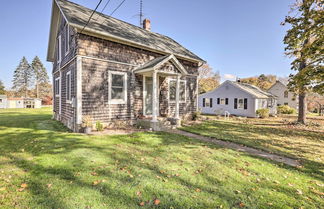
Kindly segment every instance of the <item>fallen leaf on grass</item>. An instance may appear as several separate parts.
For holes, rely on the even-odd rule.
[[[144,202],[140,202],[139,204],[140,206],[144,206],[146,204]]]
[[[160,200],[159,199],[155,199],[154,201],[154,205],[159,205],[160,204]]]
[[[245,204],[241,202],[239,204],[240,209],[241,208],[245,207]]]
[[[300,190],[298,188],[296,193],[300,195],[302,195],[304,193]]]
[[[237,194],[240,194],[242,192],[238,190],[233,191]]]
[[[50,188],[52,187],[52,184],[47,184],[47,187]]]
[[[92,172],[91,174],[92,176],[96,176],[99,175],[95,172]]]
[[[137,191],[136,194],[137,196],[141,197],[142,193],[143,192]]]
[[[1,189],[0,187],[0,191],[5,191],[6,189],[6,187],[2,187]]]
[[[194,191],[199,192],[200,192],[202,191],[198,188]]]
[[[22,185],[21,183],[21,188],[27,188],[28,186],[28,184],[24,183]]]
[[[102,182],[99,180],[97,180],[93,182],[93,184],[94,186],[99,184],[100,183]]]

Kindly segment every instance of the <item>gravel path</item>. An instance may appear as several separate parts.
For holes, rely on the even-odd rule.
[[[174,130],[166,130],[166,132],[182,135],[184,136],[193,138],[198,139],[205,142],[209,142],[228,148],[236,150],[241,152],[245,152],[252,155],[272,160],[278,162],[286,164],[294,167],[301,166],[301,165],[298,161],[298,160],[287,157],[282,156],[264,151],[238,144],[231,142],[224,141],[209,137],[207,137],[199,135],[176,129],[172,129]]]

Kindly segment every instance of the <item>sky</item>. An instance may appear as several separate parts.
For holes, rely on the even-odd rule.
[[[215,72],[219,70],[223,80],[248,77],[262,74],[274,74],[281,77],[291,74],[290,65],[290,59],[284,55],[284,49],[283,38],[287,28],[280,25],[288,13],[293,0],[181,0],[143,0],[143,12],[146,18],[151,20],[152,31],[169,36],[208,62]],[[0,31],[0,78],[4,83],[7,89],[11,87],[11,83],[14,71],[24,55],[30,63],[37,54],[51,75],[52,64],[46,60],[51,13],[52,0],[35,0],[23,1],[1,0],[0,17],[2,21]],[[122,6],[112,15],[114,17],[139,26],[139,0],[126,0]],[[100,0],[71,0],[74,2],[85,6],[94,9]],[[111,0],[103,13],[109,14],[119,5],[122,0]],[[97,11],[101,11],[107,0],[103,0]]]

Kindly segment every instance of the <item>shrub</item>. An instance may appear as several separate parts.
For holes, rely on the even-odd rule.
[[[269,109],[263,108],[264,109],[260,109],[256,110],[256,114],[261,118],[265,118],[269,117]]]
[[[103,124],[99,121],[97,121],[96,124],[96,130],[99,131],[103,131]]]
[[[195,111],[197,112],[193,112],[192,116],[192,120],[196,121],[197,120],[198,120],[201,114],[201,112],[199,111]]]
[[[92,118],[89,116],[83,116],[82,121],[82,127],[85,127],[83,128],[88,127],[92,127],[92,122],[93,124]]]
[[[282,106],[278,106],[277,109],[278,114],[294,114],[296,113],[296,109],[292,108],[287,105],[280,105]]]

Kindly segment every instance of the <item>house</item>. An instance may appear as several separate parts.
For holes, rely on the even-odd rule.
[[[271,86],[268,90],[268,92],[276,96],[277,98],[277,106],[283,105],[287,105],[293,108],[298,109],[298,98],[296,94],[288,90],[287,86],[282,82],[278,80],[277,80],[275,84]]]
[[[54,102],[53,104],[54,118],[60,121],[75,132],[81,131],[83,116],[89,116],[95,121],[99,121],[105,125],[123,122],[129,124],[133,124],[140,119],[146,118],[150,120],[150,126],[157,131],[160,118],[171,118],[179,124],[180,119],[188,117],[197,110],[197,83],[198,67],[204,63],[202,59],[169,37],[150,31],[151,23],[147,18],[143,23],[143,28],[138,27],[106,15],[96,12],[89,21],[92,10],[71,2],[62,0],[54,0],[52,6],[52,13],[48,49],[47,60],[53,63]]]
[[[3,108],[41,108],[41,99],[33,98],[20,98],[16,97],[12,98],[7,98],[7,96],[5,95],[0,95],[0,109]]]
[[[41,108],[42,106],[42,100],[37,98],[24,98],[24,108],[36,108],[34,109]]]
[[[5,95],[0,95],[0,109],[7,108],[7,96]]]
[[[270,114],[276,114],[276,100],[275,96],[262,90],[255,86],[237,81],[225,81],[217,88],[209,92],[199,95],[198,103],[200,111],[204,114],[209,114],[224,115],[227,110],[228,114],[247,117],[257,117],[256,110],[264,108],[268,108],[270,110]]]
[[[14,97],[16,98],[8,98],[7,101],[7,107],[5,108],[24,108],[24,98],[20,98]]]

